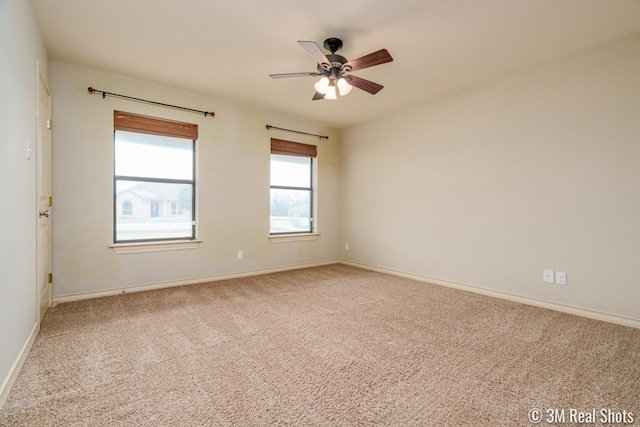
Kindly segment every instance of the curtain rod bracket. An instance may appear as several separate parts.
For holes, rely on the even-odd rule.
[[[102,94],[102,99],[106,98],[107,95],[120,98],[141,102],[149,104],[156,105],[187,111],[198,113],[203,113],[205,117],[209,116],[214,117],[215,113],[179,106],[147,100],[119,94],[109,92],[96,89],[89,87],[87,91],[91,94],[98,92]]]
[[[320,135],[316,134],[309,133],[283,128],[278,127],[267,124],[266,127],[267,130],[274,129],[300,134],[318,137],[320,139],[329,139],[329,136]]]

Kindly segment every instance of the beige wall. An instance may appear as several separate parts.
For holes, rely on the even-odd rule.
[[[320,124],[241,107],[217,99],[145,82],[137,81],[53,61],[51,65],[54,122],[53,143],[53,193],[55,210],[53,244],[54,298],[139,286],[198,280],[230,274],[267,270],[336,260],[338,256],[338,152],[339,140],[337,132]],[[199,124],[200,136],[197,145],[197,191],[198,237],[203,240],[198,249],[119,255],[109,248],[113,234],[113,109]],[[271,137],[318,145],[318,230],[321,234],[317,240],[274,244],[269,240],[269,162]],[[215,118],[116,98],[87,94],[88,86],[115,93],[215,112]],[[265,129],[266,124],[313,133],[328,134],[330,139],[326,140]],[[244,250],[244,260],[237,261],[237,250]]]
[[[342,136],[341,166],[343,243],[348,241],[351,250],[342,252],[342,259],[369,265],[578,307],[640,319],[640,71],[640,35],[635,35],[450,96],[346,129]],[[568,273],[568,287],[542,283],[542,269],[547,268]]]
[[[36,233],[37,219],[36,196],[36,133],[37,65],[39,61],[42,76],[48,81],[48,58],[37,25],[31,2],[22,0],[1,0],[0,5],[0,199],[3,205],[0,214],[0,406],[11,374],[15,372],[13,368],[37,323],[36,278]],[[27,159],[27,139],[33,151]]]

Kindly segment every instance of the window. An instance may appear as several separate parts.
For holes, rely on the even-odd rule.
[[[176,201],[172,201],[171,204],[171,215],[174,216],[180,216],[185,214],[185,206],[180,202]],[[188,206],[186,209],[188,210]]]
[[[310,233],[314,232],[313,213],[313,159],[318,155],[315,146],[280,140],[271,139],[271,175],[270,206],[270,234]]]
[[[114,115],[114,243],[195,239],[195,141],[197,137],[197,125],[147,117],[116,111]]]
[[[131,201],[129,200],[124,200],[122,204],[122,214],[123,216],[132,215],[133,213],[133,206]]]

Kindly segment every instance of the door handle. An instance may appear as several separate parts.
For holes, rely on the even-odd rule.
[[[45,217],[49,217],[49,211],[47,210],[43,210],[39,211],[39,216],[40,218]]]

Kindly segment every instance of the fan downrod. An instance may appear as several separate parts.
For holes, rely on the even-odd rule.
[[[324,41],[324,48],[329,51],[333,54],[337,51],[341,49],[343,47],[343,43],[341,39],[337,38],[329,38]]]

